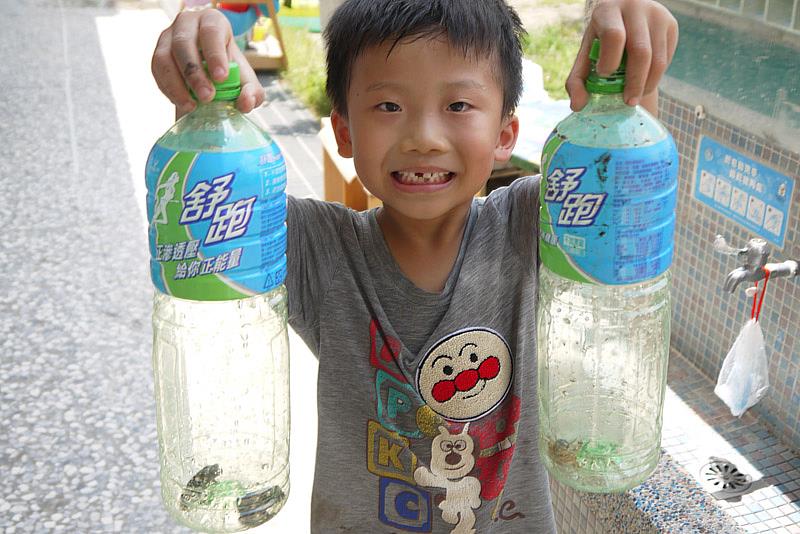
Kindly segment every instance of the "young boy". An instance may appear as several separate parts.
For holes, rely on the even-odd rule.
[[[319,430],[311,519],[311,532],[352,532],[555,533],[547,479],[537,448],[535,309],[537,281],[538,178],[523,178],[483,199],[474,199],[496,163],[509,160],[518,135],[518,121],[513,114],[521,89],[520,20],[502,0],[349,0],[338,9],[325,31],[328,48],[328,92],[335,109],[331,117],[341,156],[352,157],[362,184],[384,203],[382,208],[358,213],[338,204],[290,198],[288,206],[288,275],[290,323],[319,358],[318,400]],[[581,83],[588,71],[588,43],[598,34],[605,46],[601,72],[610,72],[618,63],[624,45],[628,51],[628,102],[642,98],[654,110],[654,89],[674,50],[677,25],[666,10],[651,0],[612,0],[596,5],[568,84],[576,109],[587,99]],[[223,17],[212,10],[181,14],[159,40],[152,67],[159,85],[183,113],[192,107],[179,72],[204,101],[211,98],[201,90],[211,86],[199,66],[201,47],[215,78],[224,78],[227,58],[241,62],[244,81],[238,106],[245,112],[260,103],[260,85],[234,45]]]

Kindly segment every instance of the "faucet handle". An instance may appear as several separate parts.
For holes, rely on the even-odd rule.
[[[715,238],[713,244],[714,250],[719,253],[732,256],[737,256],[746,252],[747,250],[746,248],[742,249],[738,249],[733,247],[729,245],[723,236],[718,234]]]
[[[769,263],[764,266],[769,271],[771,277],[780,277],[793,278],[800,275],[800,264],[794,260],[788,260],[778,263]]]

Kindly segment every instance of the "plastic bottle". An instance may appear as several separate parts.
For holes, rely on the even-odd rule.
[[[582,111],[573,113],[556,126],[543,149],[540,218],[540,258],[538,325],[538,390],[540,421],[540,452],[550,474],[564,484],[584,492],[620,492],[642,483],[654,470],[659,460],[662,416],[670,338],[669,266],[672,259],[678,165],[675,143],[665,128],[643,108],[627,106],[623,100],[624,64],[609,78],[600,78],[595,70],[600,44],[596,39],[590,54],[592,69],[586,83],[591,98]]]
[[[201,531],[232,532],[256,526],[273,517],[285,503],[289,489],[289,371],[287,321],[287,296],[283,284],[286,268],[286,171],[280,151],[264,131],[234,108],[240,91],[239,66],[231,62],[227,81],[216,84],[215,98],[177,121],[157,142],[150,153],[146,171],[152,281],[155,286],[153,317],[153,356],[163,504],[178,522]]]

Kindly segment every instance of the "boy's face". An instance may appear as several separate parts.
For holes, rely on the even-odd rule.
[[[354,158],[357,174],[367,189],[387,206],[410,218],[420,220],[440,218],[468,205],[487,180],[496,161],[504,162],[509,159],[516,140],[518,128],[516,117],[502,116],[503,91],[492,67],[492,58],[464,55],[461,50],[452,48],[444,37],[425,38],[404,40],[391,51],[388,43],[365,50],[354,63],[347,99],[349,113],[345,118],[334,111],[332,120],[341,156]]]

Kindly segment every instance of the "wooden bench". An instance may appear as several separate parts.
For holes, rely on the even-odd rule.
[[[267,35],[265,40],[252,43],[253,48],[249,47],[242,52],[254,70],[271,70],[286,69],[288,65],[281,31],[275,7],[271,0],[233,0],[227,3],[246,4],[266,4],[268,9],[268,15],[275,32],[275,37]],[[224,0],[212,0],[212,7],[217,7],[218,3],[225,3]]]
[[[352,159],[341,157],[338,153],[338,148],[329,116],[321,119],[321,129],[318,135],[322,145],[323,155],[324,200],[338,202],[359,211],[382,205],[381,201],[366,190],[358,179]]]

